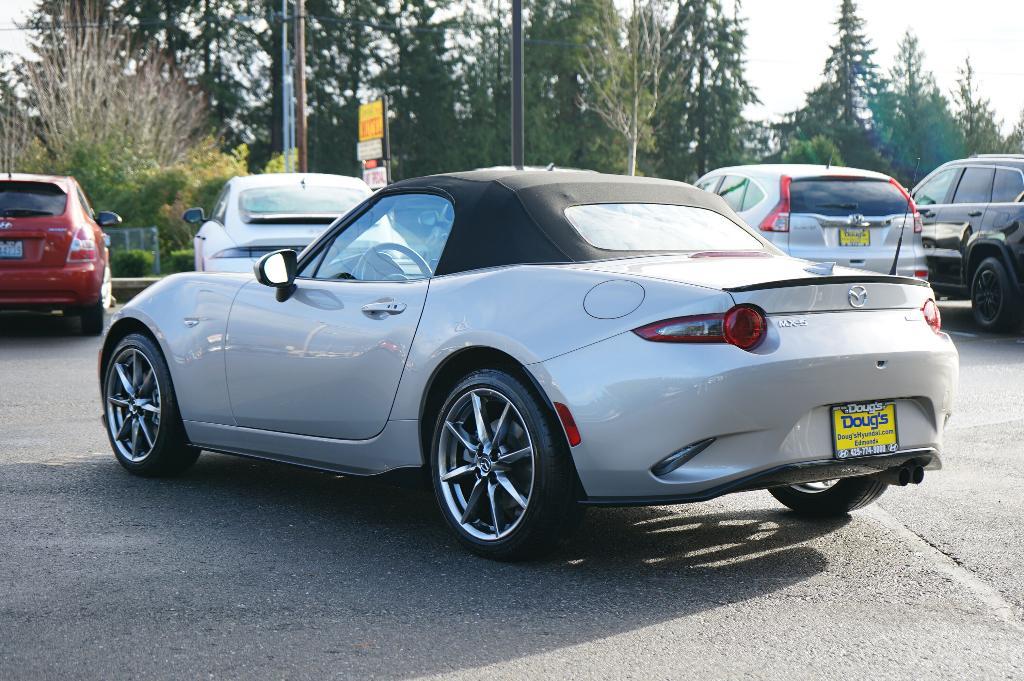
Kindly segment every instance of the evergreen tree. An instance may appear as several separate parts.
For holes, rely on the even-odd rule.
[[[1005,142],[1001,136],[997,120],[989,99],[981,96],[972,63],[968,56],[963,66],[958,69],[960,75],[953,93],[955,112],[955,119],[963,132],[966,154],[988,153],[997,153],[1004,150]]]
[[[1024,154],[1024,110],[1021,115],[1013,130],[1006,141],[1007,152],[1011,153]]]
[[[885,87],[872,104],[876,125],[883,143],[885,154],[895,176],[909,186],[915,179],[919,179],[944,162],[963,155],[963,138],[950,110],[948,101],[940,91],[931,72],[924,68],[924,55],[914,34],[909,29],[901,41]]]
[[[781,128],[783,136],[806,140],[820,135],[834,142],[847,163],[857,167],[884,169],[886,165],[879,152],[881,141],[875,127],[870,106],[877,96],[882,84],[874,58],[875,51],[865,32],[863,19],[858,16],[855,0],[842,0],[839,17],[836,22],[837,38],[825,63],[824,80],[817,88],[808,94],[805,107],[793,113]]]

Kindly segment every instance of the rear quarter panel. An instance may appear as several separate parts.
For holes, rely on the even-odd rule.
[[[492,348],[508,354],[524,365],[533,365],[660,319],[691,314],[723,312],[732,305],[732,298],[726,293],[696,286],[641,277],[586,270],[569,266],[531,265],[491,269],[440,277],[431,281],[426,304],[392,410],[392,419],[418,419],[430,378],[444,361],[458,351],[474,347]],[[615,319],[597,319],[586,312],[584,302],[587,293],[597,285],[609,281],[632,281],[643,287],[643,299],[634,310]]]

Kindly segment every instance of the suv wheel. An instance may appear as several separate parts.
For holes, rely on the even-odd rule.
[[[990,257],[983,260],[976,270],[972,280],[971,291],[972,312],[976,321],[986,331],[1007,331],[1015,329],[1020,323],[1024,302],[1014,288],[1005,267],[999,259]]]

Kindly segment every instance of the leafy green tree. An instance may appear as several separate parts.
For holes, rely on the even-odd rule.
[[[1024,110],[1021,115],[1013,130],[1006,140],[1007,151],[1011,153],[1017,153],[1024,154]]]
[[[989,153],[997,153],[1004,151],[1006,144],[1000,133],[1000,126],[989,100],[980,94],[973,66],[968,56],[963,66],[958,69],[959,76],[956,87],[953,91],[953,97],[955,112],[955,119],[963,133],[965,150],[968,154]]]
[[[801,163],[819,165],[829,165],[840,166],[845,164],[838,147],[829,139],[822,135],[818,135],[809,140],[795,140],[783,154],[782,159],[783,163]]]

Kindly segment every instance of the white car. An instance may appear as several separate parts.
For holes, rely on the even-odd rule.
[[[852,168],[797,164],[763,164],[720,168],[705,175],[695,183],[697,187],[719,195],[748,225],[789,255],[817,262],[827,262],[886,274],[890,273],[901,233],[903,237],[896,274],[922,279],[929,278],[922,236],[922,219],[907,191],[893,178],[881,173]]]
[[[100,357],[106,428],[115,457],[131,473],[148,476],[178,474],[193,464],[202,449],[289,463],[349,475],[432,483],[441,514],[465,546],[485,556],[512,560],[538,554],[572,531],[583,507],[698,502],[741,490],[768,489],[780,502],[806,515],[842,516],[873,501],[890,486],[922,482],[926,469],[939,469],[943,430],[953,404],[959,361],[926,281],[835,267],[832,271],[786,256],[738,219],[720,198],[678,182],[578,172],[494,170],[408,179],[389,186],[333,225],[300,255],[287,249],[263,256],[252,275],[184,273],[165,278],[134,298],[113,317]]]
[[[361,179],[336,175],[305,173],[287,173],[235,177],[228,181],[216,201],[212,214],[207,218],[202,208],[190,208],[182,216],[187,223],[201,225],[194,239],[195,271],[242,272],[251,273],[254,263],[263,255],[281,249],[301,250],[323,232],[328,225],[364,200],[373,192]]]

